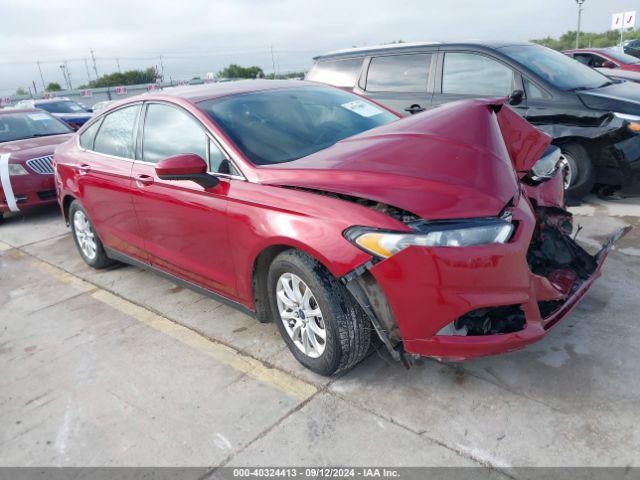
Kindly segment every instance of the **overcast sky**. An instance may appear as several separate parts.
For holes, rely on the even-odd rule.
[[[333,49],[382,43],[400,39],[407,41],[484,39],[521,40],[559,35],[576,27],[577,11],[575,0],[313,0],[157,0],[145,2],[118,0],[96,0],[68,1],[0,0],[0,94],[9,94],[36,81],[38,89],[42,88],[36,61],[40,59],[45,82],[55,81],[64,84],[59,66],[66,58],[74,87],[88,81],[84,58],[90,63],[90,48],[94,49],[99,74],[117,71],[117,57],[122,70],[155,66],[163,55],[165,78],[187,79],[219,70],[230,62],[246,65],[259,65],[268,73],[272,71],[272,47],[277,70],[283,72],[308,68],[312,56]],[[640,8],[638,0],[586,0],[583,16],[583,30],[600,32],[609,29],[612,13]],[[93,68],[88,74],[94,78]]]

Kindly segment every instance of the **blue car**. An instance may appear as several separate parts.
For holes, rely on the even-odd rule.
[[[92,117],[92,112],[85,107],[67,98],[58,97],[57,98],[34,100],[25,100],[18,103],[15,107],[24,108],[38,108],[46,111],[68,124],[76,130]]]

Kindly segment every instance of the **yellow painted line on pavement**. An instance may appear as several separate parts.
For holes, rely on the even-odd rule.
[[[303,381],[281,370],[269,367],[254,358],[245,355],[228,346],[209,339],[187,328],[142,307],[102,289],[98,289],[91,294],[92,297],[164,334],[169,336],[228,366],[300,400],[305,400],[318,391],[314,385]]]
[[[172,321],[150,310],[109,292],[57,267],[33,257],[29,263],[38,269],[51,275],[63,283],[75,287],[88,293],[95,299],[160,332],[173,338],[222,363],[290,396],[302,401],[307,399],[317,392],[317,388],[312,384],[299,379],[292,375],[276,368],[271,368],[260,361],[242,353],[228,346],[206,337],[190,329]],[[28,256],[19,250],[15,250],[21,257]]]
[[[85,281],[78,277],[59,268],[40,260],[34,259],[30,263],[36,268],[53,276],[60,281],[66,284],[86,292],[99,288]]]

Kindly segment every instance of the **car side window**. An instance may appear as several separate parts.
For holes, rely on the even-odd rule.
[[[329,84],[339,87],[354,87],[363,62],[363,58],[357,58],[338,60],[318,61],[312,68],[306,76],[306,80]]]
[[[506,96],[511,94],[514,88],[514,75],[511,69],[495,60],[483,55],[464,53],[453,52],[444,54],[443,81],[442,90],[444,94],[455,94],[481,96]]]
[[[366,86],[366,91],[377,92],[425,92],[427,88],[429,70],[432,54],[413,54],[411,55],[393,55],[389,56],[373,57],[369,65]]]
[[[224,153],[213,141],[209,140],[209,171],[213,173],[217,173],[229,175],[239,176],[240,174],[233,164],[228,160]]]
[[[523,83],[525,88],[525,92],[528,99],[547,99],[551,98],[550,95],[528,79],[523,76]]]
[[[94,150],[94,141],[102,121],[102,119],[99,119],[86,129],[80,136],[80,146],[85,149],[90,150]]]
[[[591,55],[589,54],[577,53],[572,57],[576,60],[585,65],[590,65],[591,59]]]
[[[590,66],[594,68],[601,68],[603,65],[607,60],[606,58],[594,54],[591,61]]]
[[[142,161],[155,163],[160,160],[174,155],[190,153],[199,155],[202,159],[207,159],[207,143],[208,139],[201,125],[190,115],[176,107],[162,104],[149,104],[147,110],[144,126],[142,149]]]
[[[105,154],[126,158],[134,159],[134,131],[138,114],[140,110],[140,104],[119,109],[105,116],[95,138],[94,145],[94,151]]]

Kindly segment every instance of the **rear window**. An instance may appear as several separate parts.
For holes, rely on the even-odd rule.
[[[354,59],[349,59],[325,61],[318,61],[309,72],[306,77],[306,80],[329,84],[339,87],[354,87],[362,64],[363,58],[356,58]]]
[[[415,54],[411,55],[397,55],[378,57],[372,58],[368,71],[366,86],[366,91],[379,92],[422,92],[426,91],[428,79],[428,74],[432,56],[431,54]]]

